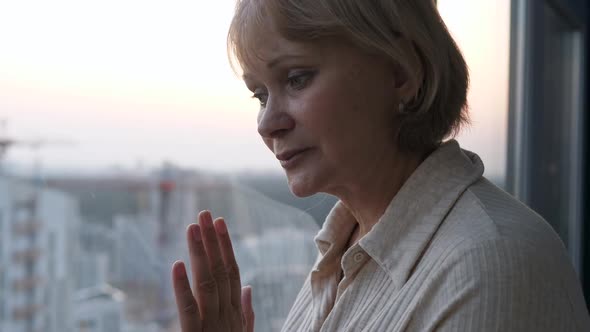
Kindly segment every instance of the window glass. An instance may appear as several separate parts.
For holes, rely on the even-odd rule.
[[[4,288],[5,273],[4,268],[0,266],[0,327],[1,325],[5,319],[5,303],[7,302]]]
[[[577,255],[577,213],[577,163],[579,152],[579,140],[577,127],[582,108],[577,101],[580,100],[579,92],[582,51],[580,44],[582,37],[579,29],[548,2],[544,1],[540,4],[539,17],[540,25],[537,32],[545,38],[541,39],[536,54],[543,69],[539,75],[538,90],[539,98],[530,119],[532,126],[531,140],[536,143],[531,145],[530,152],[531,164],[536,165],[530,171],[530,179],[543,179],[540,181],[530,180],[529,205],[548,221],[560,236],[575,262]]]
[[[510,51],[509,47],[510,39],[510,0],[489,0],[481,1],[459,0],[438,0],[439,11],[447,26],[463,53],[470,70],[470,87],[468,98],[471,122],[471,127],[465,128],[458,138],[463,148],[476,152],[482,159],[486,169],[484,175],[498,185],[504,187],[506,174],[508,119],[509,65]]]
[[[275,331],[280,327],[317,254],[313,238],[336,198],[321,194],[299,200],[290,193],[281,166],[259,138],[256,127],[257,103],[228,64],[225,40],[235,1],[231,0],[207,1],[182,0],[174,1],[107,0],[96,2],[57,0],[46,2],[24,0],[0,2],[0,141],[0,149],[0,179],[9,189],[0,196],[0,205],[12,208],[7,214],[21,231],[5,249],[4,259],[11,259],[18,250],[21,263],[0,262],[0,267],[21,264],[13,270],[27,273],[4,273],[5,286],[47,275],[43,282],[27,284],[27,289],[2,301],[10,320],[17,308],[21,322],[6,326],[29,326],[37,321],[74,322],[74,331],[89,331],[97,328],[103,315],[108,315],[108,330],[161,332],[178,329],[170,276],[170,265],[178,258],[188,262],[184,231],[199,210],[208,209],[227,220],[242,273],[243,283],[252,285],[257,331]],[[440,1],[440,12],[465,55],[472,72],[469,100],[473,125],[458,136],[463,147],[478,152],[486,165],[486,174],[498,184],[504,183],[507,106],[509,1]],[[61,303],[64,310],[45,310],[35,294],[48,294],[47,303]],[[50,244],[72,250],[51,250],[53,257],[48,254]],[[52,332],[55,327],[43,326],[40,330]]]

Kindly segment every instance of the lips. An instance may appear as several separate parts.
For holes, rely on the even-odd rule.
[[[296,155],[305,151],[309,149],[310,148],[304,148],[302,149],[298,149],[288,150],[279,154],[276,155],[277,159],[281,161],[287,161],[294,157]]]

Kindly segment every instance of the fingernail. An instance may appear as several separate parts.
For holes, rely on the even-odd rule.
[[[245,295],[246,299],[250,304],[252,300],[252,287],[248,285],[248,286],[245,287]]]
[[[215,223],[217,224],[216,226],[218,233],[223,235],[227,233],[227,227],[224,220],[222,219],[218,219],[220,220]]]
[[[192,228],[192,233],[194,241],[199,242],[201,241],[201,235],[200,226],[197,224],[195,224]]]
[[[203,211],[202,217],[200,221],[200,223],[204,228],[208,228],[212,226],[212,219],[211,215],[209,211],[205,211],[204,213]]]
[[[175,270],[175,274],[177,278],[182,277],[186,275],[186,270],[183,262],[181,261],[176,261],[173,265],[173,269]]]

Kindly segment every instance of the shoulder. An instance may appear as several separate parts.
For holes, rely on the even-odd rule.
[[[423,287],[423,305],[431,315],[442,314],[452,308],[459,313],[471,315],[485,324],[497,324],[496,320],[504,320],[506,325],[494,325],[510,330],[523,323],[522,328],[546,325],[556,328],[578,326],[589,326],[588,316],[579,282],[562,243],[549,225],[541,217],[514,198],[483,178],[469,187],[457,201],[441,225],[417,268],[429,266],[429,276]],[[483,311],[487,317],[481,317]]]
[[[459,197],[443,221],[436,235],[435,240],[457,245],[456,250],[470,250],[474,247],[478,247],[486,243],[496,243],[503,246],[517,246],[523,250],[527,248],[532,248],[537,252],[553,256],[557,254],[562,258],[567,258],[567,253],[562,241],[550,225],[538,214],[511,195],[496,186],[483,177],[467,188],[463,194]]]
[[[486,278],[500,278],[508,280],[512,277],[528,275],[532,277],[539,275],[546,279],[562,279],[565,273],[575,275],[574,271],[565,247],[557,234],[545,220],[525,205],[484,178],[467,188],[459,198],[444,220],[432,240],[430,251],[441,253],[437,259],[449,265],[471,269],[467,276],[475,277],[479,273],[486,272]]]
[[[499,236],[478,241],[471,241],[452,250],[438,264],[433,266],[420,291],[420,300],[416,312],[419,316],[432,317],[428,322],[438,327],[436,331],[454,331],[473,330],[465,326],[481,331],[584,331],[590,329],[590,321],[578,279],[573,269],[566,259],[556,259],[556,256],[545,256],[544,251],[526,242],[519,242],[512,238]]]

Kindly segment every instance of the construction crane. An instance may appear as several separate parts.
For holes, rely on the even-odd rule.
[[[32,149],[33,151],[37,151],[42,148],[48,145],[55,145],[70,146],[75,144],[72,141],[64,140],[55,140],[39,139],[27,140],[17,139],[9,137],[6,133],[7,121],[6,119],[0,119],[0,161],[4,158],[10,148],[17,146],[20,146]]]
[[[35,155],[42,148],[49,146],[71,146],[75,144],[74,142],[67,140],[30,139],[19,139],[11,137],[6,133],[7,121],[6,119],[0,119],[0,174],[3,173],[2,161],[4,160],[9,150],[16,147],[21,147],[31,149]],[[39,180],[41,169],[40,162],[36,156],[33,165],[33,177]]]

